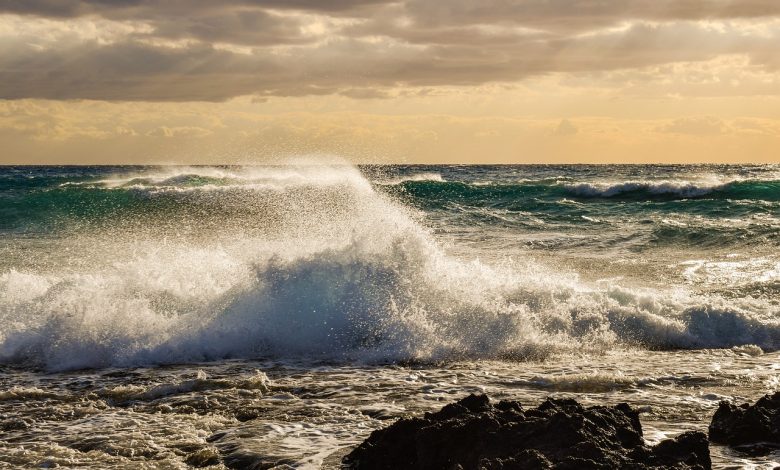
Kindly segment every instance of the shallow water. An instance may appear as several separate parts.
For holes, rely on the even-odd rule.
[[[197,456],[214,458],[216,468],[223,468],[220,458],[234,464],[263,462],[315,468],[337,468],[340,457],[374,430],[386,426],[397,418],[434,410],[469,393],[487,393],[495,399],[516,399],[530,407],[550,396],[571,396],[586,404],[627,402],[640,409],[646,440],[653,442],[689,429],[705,430],[719,400],[754,401],[768,389],[777,388],[780,354],[751,355],[756,351],[705,350],[671,352],[621,351],[594,357],[580,356],[519,363],[502,361],[454,362],[445,366],[357,365],[234,360],[191,365],[49,373],[4,370],[0,404],[4,437],[0,461],[9,465],[33,466],[58,464],[66,467],[183,468]],[[711,447],[716,468],[736,467],[772,468],[780,463],[780,453],[753,459],[715,445]]]
[[[651,442],[687,429],[705,429],[719,400],[752,401],[780,385],[780,317],[777,294],[780,283],[780,169],[774,166],[381,166],[315,165],[305,163],[268,167],[11,167],[0,172],[0,465],[123,468],[184,468],[188,464],[238,465],[255,462],[306,467],[337,467],[341,454],[395,418],[434,409],[475,391],[533,406],[550,394],[572,396],[587,404],[627,402],[641,409],[646,436]],[[773,467],[780,457],[747,458],[713,445],[716,465]]]

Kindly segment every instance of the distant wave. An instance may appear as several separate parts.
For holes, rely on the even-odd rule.
[[[677,199],[737,199],[771,201],[780,201],[780,180],[735,180],[723,182],[707,183],[684,181],[632,181],[615,183],[599,182],[564,182],[560,180],[543,179],[512,182],[478,182],[423,180],[403,180],[394,183],[398,191],[420,198],[437,200],[454,197],[471,201],[488,200],[496,202],[527,197],[571,197],[581,199],[672,200]]]
[[[613,184],[602,184],[582,183],[566,186],[567,191],[574,195],[588,197],[601,197],[610,198],[630,193],[648,195],[664,195],[677,196],[685,198],[694,198],[704,196],[727,187],[729,183],[711,184],[698,184],[690,182],[661,181],[659,182],[625,182]]]
[[[77,233],[63,243],[68,250],[77,249],[77,260],[66,268],[57,262],[40,271],[20,268],[0,273],[0,363],[27,364],[54,369],[152,364],[263,356],[373,361],[542,358],[560,352],[583,351],[595,352],[628,346],[655,348],[724,348],[754,343],[767,351],[780,348],[780,323],[762,307],[736,304],[717,297],[698,297],[669,292],[587,284],[570,275],[525,261],[502,267],[448,256],[410,210],[382,193],[352,167],[294,167],[239,169],[220,178],[243,181],[231,189],[209,190],[178,196],[172,192],[153,199],[134,199],[130,189],[91,188],[66,189],[95,199],[118,195],[105,206],[107,223],[98,231]],[[117,203],[137,208],[138,218],[126,223],[111,212]],[[402,183],[482,191],[461,183],[407,181]],[[188,185],[193,171],[184,169],[181,176],[167,174],[159,182]],[[150,175],[130,175],[122,184],[131,184]]]
[[[379,178],[375,180],[376,183],[382,185],[397,185],[408,182],[432,181],[433,182],[446,182],[439,173],[424,172],[422,173],[418,173],[386,179],[384,178]]]
[[[396,178],[377,178],[371,182],[363,177],[347,182],[328,169],[319,172],[318,167],[294,169],[282,167],[266,173],[256,167],[231,171],[199,168],[183,168],[178,174],[169,169],[160,173],[129,175],[90,181],[65,181],[53,186],[37,188],[26,180],[19,183],[24,185],[13,198],[4,200],[0,215],[6,224],[47,223],[69,224],[75,221],[105,217],[127,217],[135,213],[148,217],[157,212],[168,218],[174,211],[191,218],[204,215],[206,206],[212,203],[217,211],[233,200],[237,204],[242,196],[254,199],[266,192],[286,193],[294,186],[306,191],[322,192],[324,187],[359,184],[368,190],[374,185],[382,192],[411,199],[415,205],[446,205],[454,203],[463,205],[520,208],[525,204],[549,201],[564,204],[573,200],[583,203],[593,200],[659,201],[689,199],[758,201],[772,203],[780,202],[780,180],[738,180],[710,184],[680,181],[636,181],[616,183],[583,182],[575,183],[558,179],[524,180],[515,182],[447,181],[438,173],[418,173]],[[252,212],[253,206],[245,206]]]

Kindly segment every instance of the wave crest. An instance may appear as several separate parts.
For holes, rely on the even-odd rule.
[[[637,193],[642,192],[651,195],[666,195],[693,198],[705,196],[726,187],[728,183],[707,184],[687,182],[669,181],[661,181],[657,182],[625,182],[613,184],[603,183],[604,184],[584,183],[566,185],[566,189],[572,194],[583,197],[604,197],[608,198],[630,193]]]

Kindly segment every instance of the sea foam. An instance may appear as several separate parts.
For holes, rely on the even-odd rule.
[[[92,232],[80,231],[64,242],[68,254],[40,269],[12,269],[0,275],[0,361],[58,370],[88,367],[123,366],[252,357],[309,358],[343,361],[441,361],[470,358],[543,358],[551,354],[572,351],[596,352],[627,346],[658,348],[721,348],[750,344],[772,351],[780,346],[780,324],[764,309],[678,292],[588,284],[573,275],[523,260],[495,264],[450,256],[421,221],[421,215],[380,193],[354,167],[302,165],[258,168],[212,169],[188,168],[157,175],[126,175],[95,184],[94,190],[112,191],[124,184],[137,185],[140,177],[151,183],[156,198],[177,197],[171,209],[128,222],[120,217]],[[210,177],[208,185],[192,186],[183,200],[177,190],[197,177]]]

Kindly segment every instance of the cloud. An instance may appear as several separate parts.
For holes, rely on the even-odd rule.
[[[300,10],[330,12],[343,12],[362,7],[384,3],[389,0],[331,0],[327,1],[315,0],[225,0],[218,2],[207,0],[168,0],[164,2],[153,0],[5,0],[0,6],[0,12],[50,17],[67,18],[90,15],[117,18],[165,16],[174,17],[181,14],[211,13],[228,10],[250,10],[260,8],[269,9]]]
[[[674,120],[669,123],[656,127],[657,132],[700,136],[710,136],[719,135],[727,132],[728,128],[722,120],[716,117],[710,116],[696,116],[692,117],[679,118]]]
[[[731,124],[732,129],[738,134],[754,136],[763,136],[776,137],[780,136],[780,124],[776,121],[768,119],[744,118],[740,118],[733,121]]]
[[[588,78],[600,73],[615,72],[616,87],[629,88],[640,68],[653,79],[678,81],[682,75],[674,64],[708,63],[724,57],[739,57],[753,69],[768,75],[755,81],[706,84],[707,94],[776,93],[776,81],[780,68],[776,46],[780,40],[780,2],[773,0],[623,0],[588,2],[569,0],[530,0],[518,3],[504,0],[401,1],[379,0],[228,0],[224,2],[172,0],[160,3],[149,0],[12,0],[0,3],[0,99],[38,98],[149,101],[220,101],[243,95],[262,97],[338,94],[359,99],[393,96],[396,90],[519,82],[534,77],[556,74]],[[684,93],[696,93],[697,86],[687,86]]]
[[[525,0],[521,2],[502,0],[458,0],[442,1],[420,0],[226,0],[218,2],[207,0],[169,0],[162,2],[151,0],[5,0],[0,6],[0,12],[61,18],[69,18],[88,15],[112,18],[145,18],[165,16],[212,14],[227,11],[250,11],[260,9],[303,11],[356,16],[373,16],[388,6],[419,23],[468,24],[511,23],[542,26],[549,28],[553,25],[587,29],[628,19],[683,20],[766,17],[780,15],[780,6],[775,0],[607,0],[595,2],[584,2],[580,0]]]
[[[555,129],[553,133],[557,136],[563,136],[561,137],[576,135],[579,129],[574,125],[567,119],[562,119]]]
[[[201,127],[185,126],[170,127],[166,126],[160,126],[147,132],[146,135],[152,137],[164,137],[168,138],[177,137],[204,137],[212,134],[212,131]],[[128,135],[123,133],[122,135]]]
[[[652,21],[705,20],[774,17],[780,14],[780,4],[773,0],[615,0],[593,1],[569,0],[528,0],[520,2],[501,0],[485,0],[481,1],[459,0],[444,2],[413,0],[405,4],[406,8],[417,21],[428,24],[519,24],[535,29],[562,31],[587,31],[636,20]]]
[[[58,163],[105,164],[174,162],[192,164],[278,162],[279,158],[315,154],[331,154],[361,162],[495,163],[628,162],[776,161],[780,120],[743,117],[722,120],[727,132],[703,138],[686,134],[675,139],[654,130],[672,124],[674,120],[658,119],[643,120],[579,116],[571,120],[578,130],[575,138],[561,138],[552,131],[566,120],[528,117],[464,116],[441,114],[410,114],[394,115],[385,113],[300,111],[269,114],[263,110],[269,105],[253,105],[247,100],[222,103],[163,103],[80,101],[67,103],[35,100],[0,101],[0,140],[5,144],[0,163]],[[287,109],[297,100],[312,107],[309,99],[277,100],[279,109]],[[350,98],[324,96],[325,100],[345,102]]]

